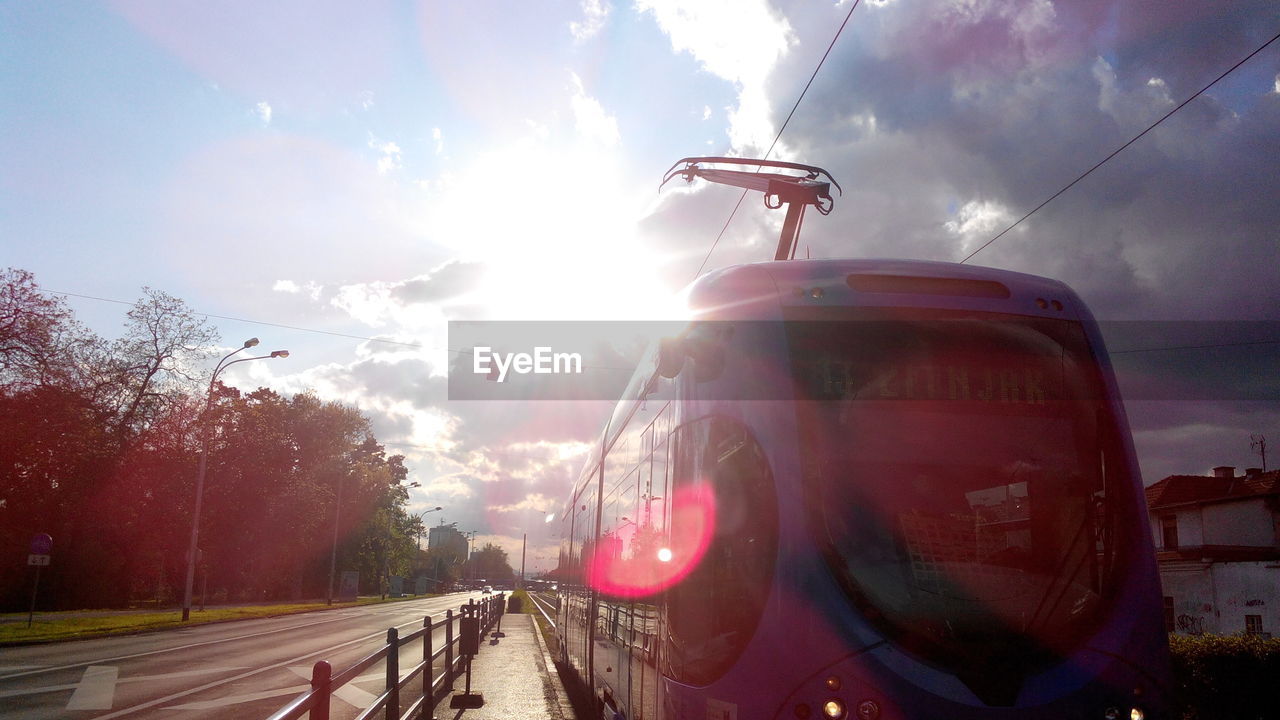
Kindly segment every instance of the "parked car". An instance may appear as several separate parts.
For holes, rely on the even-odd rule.
[[[488,594],[492,593],[493,589],[492,586],[486,585],[482,587],[482,594]]]

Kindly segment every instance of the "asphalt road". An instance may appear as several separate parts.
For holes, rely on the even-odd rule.
[[[327,659],[337,673],[384,645],[387,629],[396,626],[402,636],[418,628],[429,613],[438,622],[447,610],[484,597],[478,592],[370,606],[216,624],[137,635],[0,649],[0,720],[38,719],[179,718],[193,720],[220,718],[264,718],[307,688],[313,663]],[[379,663],[351,685],[336,692],[332,707],[334,720],[353,717],[384,690],[384,665]],[[400,664],[402,673],[423,659],[420,640],[401,649]],[[443,643],[443,630],[436,632],[435,648]]]

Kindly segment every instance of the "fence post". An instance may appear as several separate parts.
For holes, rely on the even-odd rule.
[[[387,630],[386,688],[389,693],[385,709],[385,720],[399,720],[399,700],[398,635],[397,629],[393,627]]]
[[[454,645],[453,611],[450,609],[446,611],[445,638],[445,667],[444,672],[445,682],[452,688]]]
[[[329,720],[330,714],[331,677],[332,671],[330,663],[322,660],[314,663],[310,683],[314,696],[312,707],[309,713],[310,720]]]
[[[423,679],[423,697],[427,699],[424,706],[429,708],[434,704],[433,681],[433,668],[432,618],[428,615],[424,618],[423,657],[425,668]]]

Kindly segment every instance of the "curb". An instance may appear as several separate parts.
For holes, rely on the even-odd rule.
[[[541,652],[545,675],[548,679],[554,692],[554,702],[560,718],[572,719],[576,717],[573,707],[545,641],[542,636],[542,632],[536,619],[533,615],[528,615],[539,648]]]

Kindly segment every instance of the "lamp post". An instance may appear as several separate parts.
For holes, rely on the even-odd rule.
[[[422,518],[429,513],[442,510],[442,507],[438,506],[411,516],[417,518],[418,522],[418,529],[417,548],[420,553],[421,550],[421,537],[423,525],[422,524]]]
[[[335,514],[332,543],[331,548],[331,561],[330,566],[329,581],[327,585],[326,604],[332,606],[334,591],[334,585],[336,565],[336,551],[338,540],[342,489],[344,484],[345,474],[339,474],[337,490],[335,497]]]
[[[246,349],[254,347],[259,344],[258,338],[250,338],[239,348],[224,356],[218,363],[213,372],[207,392],[206,403],[201,424],[201,453],[198,465],[195,499],[187,560],[187,566],[182,611],[182,621],[189,621],[194,579],[194,573],[198,550],[199,522],[202,505],[203,487],[206,473],[208,449],[208,417],[213,401],[214,386],[221,371],[234,364],[255,360],[279,358],[287,358],[290,353],[286,350],[272,351],[269,356],[250,357],[226,362],[230,357]]]
[[[467,564],[471,581],[476,580],[476,576],[474,564],[474,539],[478,531],[472,530],[463,534],[468,537],[469,549],[467,560]]]

